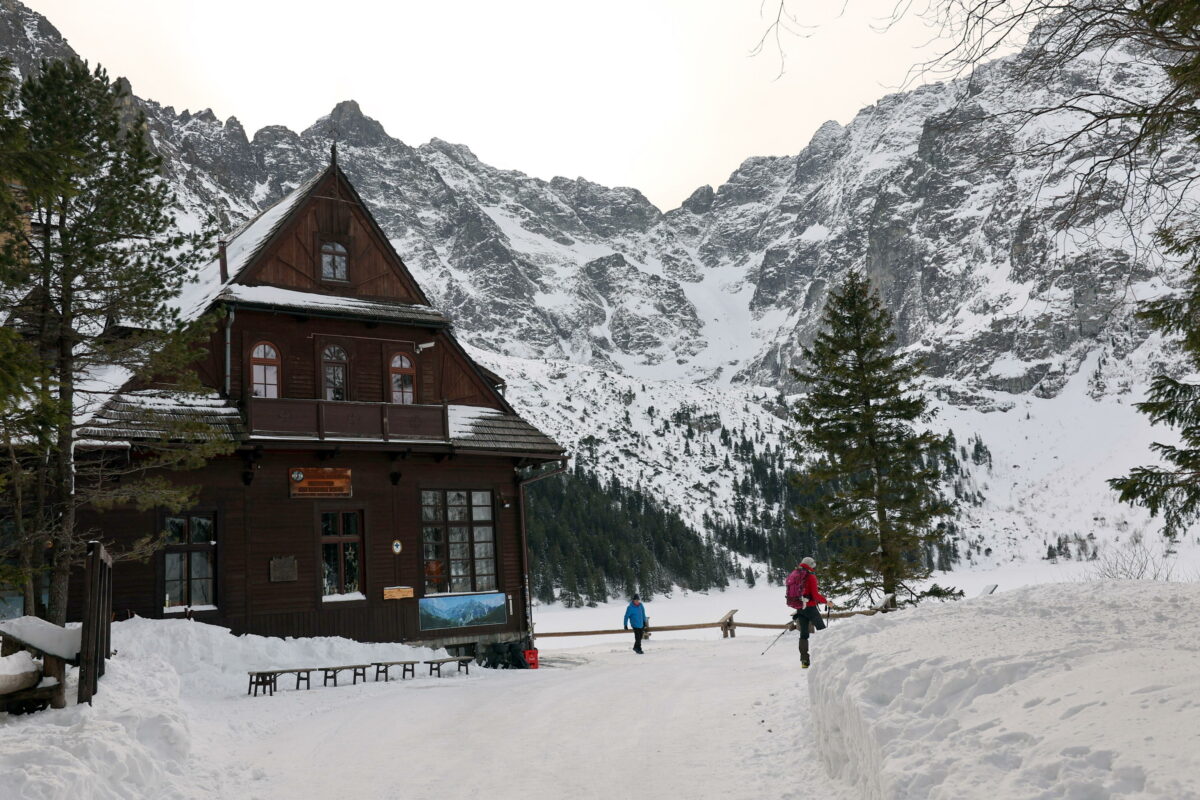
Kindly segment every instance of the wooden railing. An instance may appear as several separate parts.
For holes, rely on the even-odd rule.
[[[713,628],[719,628],[722,632],[722,638],[735,638],[737,627],[756,629],[779,630],[787,629],[792,623],[773,624],[736,622],[734,617],[738,610],[733,608],[720,619],[714,622],[661,626],[649,625],[648,630],[654,633],[664,631],[695,630]],[[891,610],[890,605],[895,596],[889,595],[871,609],[838,611],[829,612],[822,616],[826,619],[837,619],[858,616],[869,616],[879,613],[885,613]],[[628,630],[623,628],[585,631],[570,631],[534,632],[534,638],[550,638],[576,636],[627,634]]]
[[[428,405],[356,402],[309,399],[251,397],[246,402],[247,426],[252,434],[267,436],[308,437],[320,439],[364,438],[385,441],[403,439],[427,439],[445,441],[448,437],[448,407],[444,405]]]

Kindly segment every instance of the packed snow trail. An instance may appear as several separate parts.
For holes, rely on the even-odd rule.
[[[272,698],[238,698],[214,718],[207,707],[194,709],[215,724],[226,714],[253,717],[259,721],[250,736],[215,736],[196,749],[197,761],[229,764],[240,778],[234,786],[221,782],[220,793],[247,798],[362,796],[376,798],[446,797],[541,798],[801,797],[849,800],[822,771],[813,743],[801,735],[807,704],[806,684],[791,637],[763,658],[761,637],[727,640],[647,642],[644,657],[618,646],[554,652],[537,671],[493,671],[480,675],[280,693]]]

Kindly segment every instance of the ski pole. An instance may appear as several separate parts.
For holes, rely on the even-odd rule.
[[[790,623],[768,646],[760,655],[765,655],[766,652],[778,642],[780,638],[792,629]]]

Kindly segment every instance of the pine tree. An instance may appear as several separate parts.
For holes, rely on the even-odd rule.
[[[1163,535],[1175,542],[1200,516],[1200,383],[1178,379],[1163,373],[1153,377],[1147,400],[1135,405],[1155,423],[1178,429],[1179,444],[1153,443],[1152,448],[1167,464],[1136,467],[1126,476],[1108,481],[1123,502],[1147,508],[1153,516],[1163,516]],[[1158,237],[1170,253],[1187,257],[1188,275],[1183,293],[1145,302],[1137,315],[1165,337],[1177,339],[1193,373],[1200,367],[1200,296],[1200,222],[1194,231],[1161,230]]]
[[[26,379],[28,400],[0,420],[9,447],[9,472],[32,489],[15,515],[29,522],[49,544],[50,602],[48,618],[59,623],[65,622],[69,573],[84,551],[89,532],[78,529],[77,513],[81,507],[125,503],[176,510],[192,502],[197,487],[179,486],[149,471],[159,468],[191,468],[232,446],[202,424],[169,421],[167,415],[147,413],[164,434],[158,442],[139,444],[135,458],[115,457],[103,450],[76,450],[83,415],[126,378],[183,392],[201,389],[193,368],[207,324],[185,324],[170,304],[204,255],[205,236],[183,233],[176,224],[174,196],[159,174],[161,160],[150,150],[142,114],[131,114],[127,89],[80,61],[46,61],[20,86],[19,103],[6,123],[17,127],[29,152],[49,155],[42,169],[20,176],[20,216],[5,215],[0,233],[0,276],[9,324],[19,329],[36,355],[37,371]],[[147,538],[135,548],[140,555],[153,549],[155,542]]]
[[[947,448],[946,440],[928,431],[917,431],[914,426],[932,418],[926,401],[913,384],[923,371],[920,362],[897,353],[891,318],[865,276],[853,270],[830,295],[823,313],[823,325],[810,348],[803,348],[805,369],[792,372],[809,390],[794,410],[795,444],[801,465],[795,486],[807,499],[794,507],[794,518],[801,528],[816,535],[822,547],[823,579],[833,594],[848,596],[853,605],[906,591],[917,598],[914,584],[931,574],[923,552],[926,543],[941,541],[942,534],[935,522],[953,512],[940,490],[936,453]]]

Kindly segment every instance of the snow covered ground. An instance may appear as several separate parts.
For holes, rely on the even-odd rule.
[[[983,583],[1001,583],[1001,593],[877,617],[837,620],[813,642],[814,667],[801,672],[793,632],[763,655],[775,633],[745,629],[726,641],[716,629],[656,633],[640,658],[622,636],[541,639],[538,671],[494,671],[295,691],[284,678],[275,697],[246,697],[246,669],[431,656],[430,651],[333,639],[286,640],[230,636],[225,630],[185,620],[120,622],[113,627],[117,650],[95,704],[11,719],[0,714],[0,798],[411,798],[819,797],[823,800],[946,798],[1200,798],[1200,667],[1199,583],[1086,583],[1088,563],[1043,563],[1034,572],[1003,571],[943,577],[976,593]],[[734,607],[745,622],[785,622],[779,586],[706,593],[678,593],[649,602],[652,625],[713,621]],[[623,603],[587,609],[538,608],[539,631],[620,627]]]
[[[821,640],[822,660],[809,679],[814,736],[821,742],[820,757],[832,776],[854,787],[854,795],[865,800],[888,798],[1172,798],[1200,798],[1200,617],[1200,584],[1111,582],[1106,584],[1058,584],[867,619],[833,629]]]

